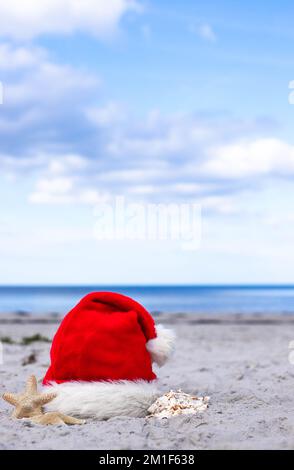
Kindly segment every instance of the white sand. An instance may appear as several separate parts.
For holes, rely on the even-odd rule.
[[[88,421],[85,426],[63,427],[43,427],[10,419],[11,407],[4,401],[0,400],[0,449],[278,449],[294,449],[294,366],[289,363],[289,343],[294,340],[294,316],[276,318],[270,316],[248,317],[225,316],[211,318],[211,324],[203,323],[206,317],[199,315],[175,315],[161,314],[157,320],[173,327],[178,337],[176,353],[170,363],[159,371],[162,391],[181,388],[184,392],[211,396],[209,409],[202,414],[191,416],[187,415],[167,420],[123,418],[114,418],[106,422]],[[50,343],[37,342],[27,346],[3,344],[3,363],[0,367],[1,386],[0,393],[21,391],[28,375],[35,374],[40,380],[48,366]],[[18,342],[23,337],[38,333],[51,338],[59,323],[48,323],[48,318],[37,324],[31,317],[2,316],[0,318],[0,337],[7,336]],[[25,366],[21,362],[34,351],[38,362]],[[16,319],[22,323],[11,323],[11,319]]]

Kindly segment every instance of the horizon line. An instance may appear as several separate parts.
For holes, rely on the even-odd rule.
[[[178,287],[193,287],[197,288],[206,287],[222,287],[226,288],[241,287],[262,288],[260,287],[283,288],[294,288],[294,282],[292,283],[189,283],[149,284],[150,283],[142,284],[144,283],[136,284],[124,284],[112,283],[102,284],[98,283],[80,284],[33,284],[0,284],[0,288],[83,288],[92,287],[107,288],[111,287],[126,288],[142,288],[146,287],[159,288],[163,287],[167,288]]]

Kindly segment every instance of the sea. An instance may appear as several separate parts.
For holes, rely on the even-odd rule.
[[[290,314],[294,313],[294,286],[277,286],[261,285],[257,286],[241,285],[226,286],[222,285],[207,285],[131,286],[101,286],[97,285],[87,286],[0,286],[0,312],[26,314],[24,313],[41,314],[56,313],[65,314],[86,294],[95,291],[109,291],[122,293],[133,298],[144,305],[151,312],[163,312],[178,313],[185,312],[211,314],[237,313],[242,314],[255,313]]]

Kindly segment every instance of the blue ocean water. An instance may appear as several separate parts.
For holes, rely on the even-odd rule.
[[[294,286],[106,286],[85,286],[33,287],[8,287],[0,286],[0,312],[14,312],[51,313],[55,312],[64,314],[70,309],[86,294],[93,291],[114,291],[130,296],[141,303],[150,311],[178,312],[223,313],[260,313],[267,312],[280,314],[285,313],[294,313]]]

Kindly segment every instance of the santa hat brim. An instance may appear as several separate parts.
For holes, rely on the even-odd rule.
[[[155,383],[141,380],[139,381],[94,382],[66,382],[61,384],[53,383],[44,387],[47,392],[57,393],[57,397],[46,406],[46,411],[57,411],[61,413],[87,418],[94,418],[103,420],[118,416],[144,417],[147,413],[148,407],[161,395]]]

